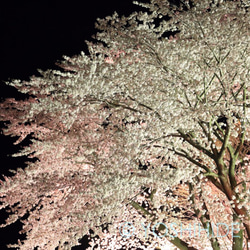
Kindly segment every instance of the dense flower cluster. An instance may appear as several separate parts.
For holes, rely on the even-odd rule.
[[[250,18],[247,1],[225,1],[197,0],[181,1],[177,6],[166,0],[152,0],[147,4],[141,4],[147,11],[132,14],[128,17],[119,17],[115,14],[97,22],[96,27],[101,31],[95,35],[99,43],[88,43],[89,55],[82,54],[71,58],[65,56],[60,64],[62,71],[40,71],[41,77],[33,77],[27,82],[16,80],[8,83],[23,93],[29,94],[31,98],[21,101],[9,99],[0,104],[2,110],[0,119],[6,122],[5,134],[19,137],[17,144],[32,135],[32,143],[14,156],[26,155],[38,159],[23,170],[19,168],[14,176],[1,183],[0,195],[1,209],[10,208],[10,216],[5,224],[10,224],[28,214],[24,221],[23,233],[27,233],[27,239],[19,245],[20,249],[53,249],[58,246],[66,249],[78,244],[78,240],[92,229],[106,240],[93,240],[101,245],[109,241],[121,246],[124,240],[119,233],[119,223],[131,220],[138,229],[138,235],[127,239],[127,246],[141,244],[163,246],[168,240],[180,249],[199,249],[210,244],[213,249],[244,249],[250,241],[249,149],[250,115],[249,111],[250,69]],[[210,235],[179,235],[173,228],[166,237],[155,240],[153,232],[161,233],[164,228],[152,226],[158,223],[171,223],[188,225],[189,221],[200,224]],[[216,223],[237,223],[239,229],[225,239],[212,234]],[[151,225],[152,238],[144,239],[145,231],[141,226],[141,221]],[[104,233],[102,225],[111,225]],[[226,232],[219,228],[220,233]]]

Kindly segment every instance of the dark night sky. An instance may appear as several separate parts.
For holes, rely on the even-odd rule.
[[[72,56],[79,53],[86,48],[83,40],[89,40],[95,32],[94,27],[94,23],[97,17],[104,17],[111,14],[115,11],[122,15],[126,15],[139,8],[132,4],[132,0],[92,0],[88,1],[84,0],[78,1],[45,0],[41,1],[37,0],[16,1],[10,0],[0,2],[0,58],[1,62],[0,73],[0,94],[1,100],[7,97],[18,97],[17,93],[12,87],[6,87],[3,82],[12,79],[17,79],[28,80],[31,75],[37,74],[37,69],[40,68],[44,70],[54,67],[55,62],[61,59],[63,55]],[[0,155],[0,168],[1,174],[7,174],[9,169],[13,169],[24,166],[24,159],[11,159],[8,155],[19,149],[16,147],[12,147],[13,140],[0,134],[0,144],[1,148]],[[15,225],[4,230],[0,229],[0,249],[4,250],[6,243],[14,243],[17,237],[17,232],[18,226]],[[4,221],[2,216],[0,223]]]
[[[30,75],[36,74],[36,69],[39,68],[45,69],[53,67],[55,61],[60,60],[63,55],[70,55],[78,54],[85,49],[84,40],[89,39],[94,32],[94,23],[97,17],[104,17],[111,14],[116,10],[118,13],[127,15],[132,12],[132,8],[138,8],[132,4],[132,0],[90,0],[83,4],[84,0],[80,1],[71,1],[49,0],[38,1],[30,0],[14,2],[10,0],[5,2],[4,6],[0,6],[0,39],[1,44],[0,49],[0,57],[2,66],[0,72],[0,80],[8,80],[8,78],[28,79]]]

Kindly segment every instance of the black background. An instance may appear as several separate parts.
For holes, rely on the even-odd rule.
[[[96,33],[94,29],[94,24],[97,17],[103,17],[113,14],[115,10],[121,15],[128,15],[134,10],[139,10],[140,8],[132,4],[132,0],[97,0],[85,1],[87,0],[75,1],[46,0],[40,1],[35,0],[17,1],[8,0],[0,2],[0,97],[2,102],[7,97],[23,98],[24,96],[17,93],[15,89],[4,84],[4,82],[14,79],[28,80],[31,75],[38,75],[37,69],[48,69],[55,68],[55,62],[62,59],[62,55],[72,56],[86,50],[85,40],[90,40],[92,35]],[[25,158],[11,158],[9,154],[18,151],[18,146],[13,146],[14,139],[0,134],[0,173],[9,176],[8,169],[15,169],[18,167],[25,167]],[[5,250],[7,243],[15,243],[20,236],[18,232],[21,228],[21,224],[17,223],[4,229],[0,229],[0,249]],[[0,224],[5,221],[5,214],[1,212]],[[86,249],[82,245],[79,249]]]

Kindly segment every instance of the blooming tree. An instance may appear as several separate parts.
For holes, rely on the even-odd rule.
[[[7,177],[0,184],[1,209],[7,209],[10,214],[5,225],[13,223],[19,219],[23,222],[23,231],[28,237],[17,245],[21,249],[53,249],[58,246],[64,250],[78,244],[78,240],[92,229],[100,238],[92,237],[92,246],[98,244],[101,249],[137,248],[141,245],[160,248],[169,242],[181,249],[204,249],[209,246],[213,249],[249,249],[250,240],[249,139],[250,42],[250,19],[248,11],[248,1],[219,1],[205,0],[181,1],[178,5],[166,0],[152,0],[149,4],[136,3],[146,8],[145,12],[134,13],[127,17],[120,17],[116,14],[98,21],[96,26],[100,31],[96,36],[97,43],[88,43],[89,55],[83,54],[71,58],[66,57],[59,64],[63,70],[40,71],[41,77],[33,77],[27,82],[16,80],[8,83],[31,97],[22,101],[8,99],[1,104],[1,120],[6,122],[4,131],[6,135],[18,136],[17,144],[30,135],[32,143],[13,156],[25,155],[36,160],[23,169],[18,169],[12,177]]]

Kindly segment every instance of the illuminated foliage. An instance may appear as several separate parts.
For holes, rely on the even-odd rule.
[[[163,247],[169,241],[180,249],[204,249],[210,245],[214,249],[247,249],[250,240],[249,145],[250,35],[250,18],[247,1],[213,1],[207,0],[183,1],[177,6],[166,0],[151,0],[150,4],[140,4],[148,9],[144,12],[134,13],[127,17],[120,17],[116,14],[98,21],[96,26],[100,31],[96,36],[98,43],[88,43],[89,55],[82,54],[71,58],[67,57],[59,64],[63,70],[40,72],[42,77],[32,77],[29,82],[13,81],[8,83],[24,93],[30,94],[30,98],[23,101],[9,99],[1,104],[1,120],[6,121],[5,135],[19,136],[17,143],[32,135],[32,143],[14,156],[24,155],[39,159],[24,169],[18,169],[15,175],[1,183],[1,208],[10,208],[11,214],[6,224],[10,224],[28,214],[24,222],[23,232],[27,234],[27,240],[20,244],[20,249],[53,249],[58,246],[66,249],[78,244],[78,240],[92,229],[101,238],[93,240],[92,244],[98,243],[103,249],[114,246],[138,247],[144,245]],[[125,240],[119,231],[120,223],[132,222],[138,233]],[[187,227],[189,223],[199,225],[204,229],[202,234],[179,234],[180,225]],[[231,233],[225,233],[225,228],[216,228],[219,222],[235,226]],[[166,237],[155,237],[157,230],[158,236],[171,223],[177,227],[170,230]],[[145,239],[145,230],[141,223],[148,225],[152,233]],[[101,230],[105,225],[109,225],[106,230]],[[221,235],[213,234],[212,229]]]

